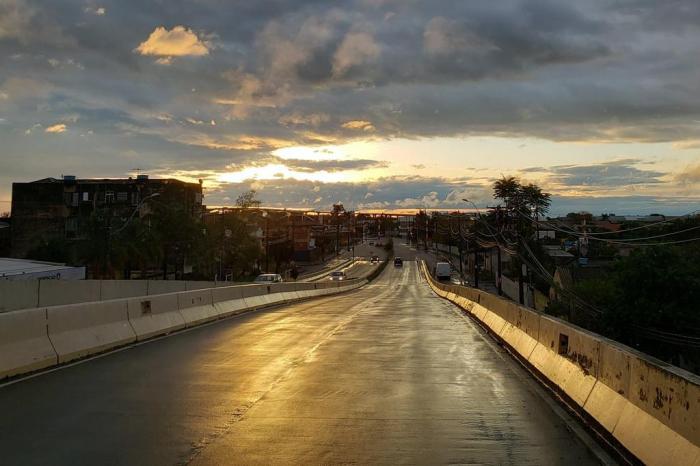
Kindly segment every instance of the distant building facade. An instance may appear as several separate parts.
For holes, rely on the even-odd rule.
[[[157,202],[181,209],[189,215],[200,217],[203,211],[202,183],[188,183],[174,179],[151,179],[146,175],[140,175],[135,178],[121,179],[77,179],[72,176],[65,176],[61,179],[47,178],[31,182],[13,183],[12,196],[12,224],[11,257],[24,258],[37,247],[54,239],[78,240],[83,238],[86,224],[92,213],[97,209],[105,209],[114,217],[120,220],[114,224],[121,224],[133,215],[142,215],[146,213],[148,198],[157,198]]]

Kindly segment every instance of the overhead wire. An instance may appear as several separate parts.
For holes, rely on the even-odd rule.
[[[553,225],[541,222],[531,218],[519,211],[520,214],[533,223],[539,226],[545,225],[552,229],[575,236],[579,238],[586,238],[590,240],[603,242],[611,244],[615,244],[633,246],[650,246],[663,245],[682,244],[696,241],[700,241],[700,236],[693,238],[678,240],[653,242],[649,243],[639,243],[635,241],[643,241],[680,234],[700,229],[700,225],[677,231],[653,236],[621,240],[593,237],[586,233],[576,232],[554,227]]]
[[[614,231],[600,232],[590,232],[587,234],[597,236],[608,235],[612,235],[629,232],[630,231],[635,231],[648,228],[652,228],[662,224],[672,223],[684,219],[691,218],[699,212],[700,210],[696,210],[683,215],[672,219],[664,220],[636,227]],[[557,222],[568,228],[568,226],[562,222],[557,220]],[[577,233],[575,230],[569,229],[573,233]],[[548,220],[549,223],[553,220]]]

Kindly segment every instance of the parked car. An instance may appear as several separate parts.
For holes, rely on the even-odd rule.
[[[330,273],[329,277],[331,281],[341,281],[347,279],[347,274],[343,271],[335,271]]]
[[[435,276],[437,280],[450,280],[451,274],[451,265],[446,262],[437,262],[435,268]]]
[[[377,264],[381,261],[380,260],[379,256],[375,255],[370,258],[370,263],[373,264]]]
[[[397,267],[402,267],[403,265],[403,259],[400,257],[395,257],[394,262],[394,266]]]
[[[257,283],[261,283],[266,284],[283,282],[283,277],[279,274],[260,274],[255,278],[254,282]]]

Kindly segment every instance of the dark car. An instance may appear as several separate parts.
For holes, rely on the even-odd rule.
[[[400,257],[396,257],[394,260],[394,266],[397,267],[402,267],[403,263],[403,259]]]

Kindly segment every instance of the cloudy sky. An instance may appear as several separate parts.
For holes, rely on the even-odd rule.
[[[464,196],[482,205],[490,203],[489,185],[503,174],[538,183],[554,196],[553,214],[577,210],[624,213],[686,213],[700,206],[700,3],[696,0],[588,0],[584,2],[525,0],[478,1],[354,0],[335,2],[312,0],[0,0],[0,211],[9,209],[11,183],[70,173],[83,177],[124,177],[138,172],[204,181],[207,205],[225,205],[246,189],[255,188],[266,204],[326,208],[335,201],[357,208],[466,207]]]

